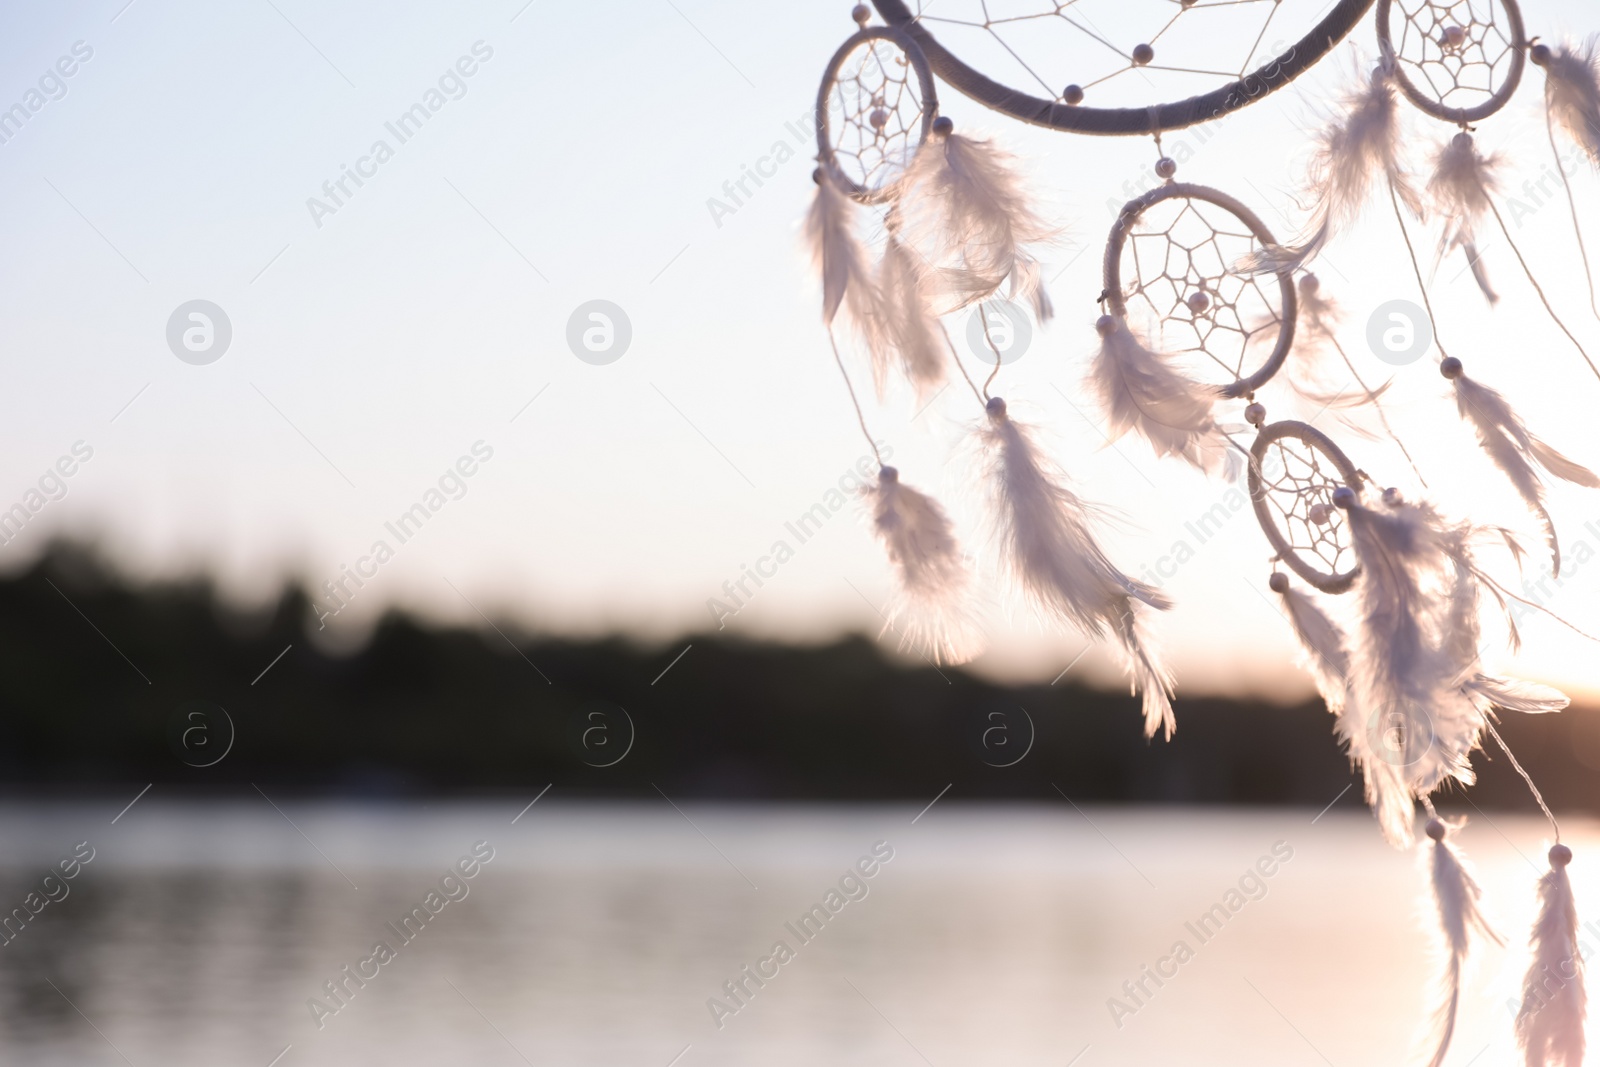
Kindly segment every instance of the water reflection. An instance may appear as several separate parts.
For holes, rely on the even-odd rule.
[[[964,806],[947,798],[913,825],[919,805],[827,808],[571,807],[549,798],[513,825],[520,804],[409,807],[169,805],[149,797],[113,827],[114,805],[8,806],[0,810],[0,903],[19,906],[53,864],[85,839],[97,850],[64,899],[46,906],[0,952],[0,1062],[64,1067],[269,1065],[353,1064],[666,1064],[688,1046],[679,1064],[1065,1064],[1086,1047],[1081,1064],[1393,1062],[1408,1050],[1429,977],[1413,857],[1386,849],[1364,816],[1307,812],[1203,813]],[[1484,957],[1457,1049],[1463,1063],[1486,1045],[1496,1063],[1510,1056],[1504,1000],[1514,986],[1538,869],[1540,824],[1498,817],[1464,835],[1511,949]],[[1147,984],[1137,1012],[1117,1019],[1107,1003],[1171,948],[1274,841],[1294,850],[1261,891],[1163,985]],[[1593,903],[1587,860],[1594,834],[1574,832],[1580,905]],[[469,879],[457,865],[478,841],[494,853]],[[876,842],[893,856],[861,874]],[[379,941],[393,952],[388,962],[373,961]]]

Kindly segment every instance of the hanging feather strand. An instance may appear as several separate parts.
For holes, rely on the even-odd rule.
[[[1320,251],[1330,239],[1355,221],[1370,194],[1374,177],[1379,175],[1416,216],[1424,215],[1422,200],[1411,185],[1400,163],[1398,108],[1393,85],[1393,59],[1387,59],[1373,71],[1365,87],[1347,99],[1345,117],[1322,129],[1309,170],[1309,195],[1314,205],[1310,233],[1291,246],[1270,246],[1247,258],[1244,269],[1259,272],[1303,269]]]
[[[1553,47],[1537,43],[1530,51],[1530,58],[1544,69],[1547,76],[1545,96],[1548,114],[1585,152],[1596,165],[1600,165],[1600,38],[1591,37],[1580,46],[1562,45]]]
[[[1574,236],[1584,270],[1592,314],[1600,320],[1600,306],[1596,302],[1596,293],[1593,273],[1588,255],[1570,176],[1557,144],[1555,133],[1556,117],[1549,101],[1551,85],[1547,77],[1546,94],[1547,101],[1546,124],[1547,140],[1556,161],[1557,170],[1561,178],[1573,227]],[[1589,62],[1587,75],[1581,80],[1589,85],[1589,98],[1593,105],[1590,110],[1592,118],[1586,127],[1596,134],[1596,140],[1600,142],[1600,70],[1595,62]],[[1547,45],[1535,44],[1529,50],[1530,59],[1538,65],[1548,67],[1552,51]],[[1600,150],[1590,150],[1588,155],[1600,165]],[[1591,40],[1591,48],[1595,47],[1595,42]]]
[[[1434,171],[1426,187],[1431,199],[1444,218],[1444,228],[1439,247],[1439,258],[1459,247],[1466,255],[1471,272],[1480,289],[1491,305],[1500,299],[1491,285],[1476,246],[1476,226],[1480,218],[1492,209],[1490,194],[1498,188],[1492,169],[1499,163],[1499,157],[1486,157],[1478,152],[1470,133],[1460,132],[1436,154]]]
[[[1276,571],[1269,581],[1269,587],[1280,595],[1288,618],[1305,653],[1304,660],[1329,711],[1338,716],[1348,705],[1349,663],[1343,632],[1309,596],[1292,588],[1287,575]]]
[[[912,242],[937,266],[941,301],[935,309],[942,314],[991,298],[1009,278],[1012,298],[1031,300],[1036,316],[1045,321],[1053,312],[1043,288],[1038,265],[1028,246],[1052,241],[1057,233],[1033,208],[1012,159],[989,143],[955,134],[950,119],[942,117],[933,124],[935,139],[919,150],[908,169],[902,202]]]
[[[1480,288],[1492,304],[1498,299],[1489,282],[1474,242],[1476,221],[1485,213],[1492,215],[1548,315],[1578,351],[1595,376],[1600,379],[1600,370],[1581,343],[1556,312],[1518,245],[1491,195],[1497,188],[1492,169],[1498,164],[1498,157],[1484,157],[1477,152],[1471,133],[1462,131],[1437,155],[1435,172],[1429,184],[1430,195],[1447,216],[1439,250],[1441,258],[1448,249],[1459,245],[1467,252],[1471,269]],[[1574,205],[1573,222],[1587,279],[1589,268]],[[1563,166],[1562,178],[1570,199],[1570,186]],[[1400,219],[1409,253],[1412,246]]]
[[[1217,469],[1228,452],[1228,443],[1212,417],[1212,405],[1220,395],[1210,387],[1194,382],[1172,368],[1165,356],[1146,347],[1126,322],[1105,314],[1096,324],[1103,341],[1090,371],[1090,386],[1100,400],[1115,438],[1133,429],[1150,442],[1158,456],[1175,455],[1209,473]]]
[[[1429,1067],[1440,1067],[1450,1046],[1458,1011],[1464,966],[1473,938],[1484,937],[1498,945],[1504,943],[1488,924],[1479,907],[1482,891],[1447,838],[1461,828],[1432,816],[1426,827],[1427,836],[1434,842],[1431,860],[1432,888],[1439,915],[1445,958],[1445,971],[1442,982],[1444,998],[1434,1018],[1436,1049]]]
[[[855,205],[823,166],[813,174],[818,190],[806,222],[806,236],[823,285],[823,319],[830,329],[842,306],[868,350],[875,387],[881,398],[887,380],[889,344],[883,328],[884,319],[882,301],[868,263],[867,253],[858,235]]]
[[[1501,394],[1472,380],[1465,375],[1459,360],[1451,357],[1441,362],[1441,372],[1453,381],[1459,413],[1472,424],[1485,451],[1510,481],[1544,526],[1553,559],[1553,574],[1559,577],[1560,557],[1557,535],[1549,514],[1544,505],[1544,487],[1535,468],[1536,464],[1556,477],[1591,488],[1600,487],[1600,477],[1555,450],[1528,431],[1524,423]]]
[[[1381,399],[1393,383],[1392,378],[1374,387],[1369,387],[1340,345],[1335,332],[1340,312],[1332,300],[1320,295],[1320,281],[1315,274],[1305,273],[1298,280],[1300,325],[1296,329],[1294,355],[1279,372],[1283,380],[1295,394],[1313,405],[1316,412],[1332,409],[1347,410],[1370,404],[1382,415]],[[1334,374],[1333,378],[1345,380],[1341,387],[1330,387],[1328,368],[1324,367],[1326,349],[1329,345],[1335,349],[1345,366],[1345,374]],[[1366,436],[1371,436],[1364,428],[1347,421],[1351,429]],[[1348,384],[1353,377],[1355,389]]]
[[[1352,764],[1363,776],[1365,801],[1372,810],[1386,839],[1400,848],[1411,844],[1414,813],[1412,794],[1397,767],[1374,750],[1371,733],[1351,684],[1350,660],[1344,633],[1309,596],[1291,587],[1288,577],[1280,572],[1272,575],[1268,585],[1281,597],[1286,613],[1306,655],[1306,664],[1329,711],[1335,716],[1335,730]]]
[[[1467,785],[1474,780],[1469,758],[1486,722],[1483,711],[1459,688],[1463,669],[1459,621],[1470,609],[1472,633],[1476,632],[1476,588],[1469,583],[1462,592],[1462,572],[1452,555],[1465,540],[1459,528],[1449,528],[1429,505],[1400,502],[1376,511],[1357,503],[1350,489],[1335,490],[1335,503],[1347,509],[1353,546],[1362,571],[1358,587],[1362,624],[1352,657],[1354,687],[1369,717],[1367,728],[1375,749],[1401,773],[1416,796],[1426,795],[1450,776]]]
[[[1302,275],[1297,282],[1299,317],[1295,340],[1295,358],[1287,361],[1280,372],[1286,384],[1300,397],[1315,405],[1318,412],[1329,409],[1347,409],[1370,403],[1382,414],[1380,399],[1392,384],[1393,378],[1374,388],[1369,388],[1338,342],[1336,331],[1342,313],[1334,301],[1321,293],[1320,278],[1309,272]],[[1335,349],[1358,388],[1350,389],[1348,384],[1336,390],[1329,389],[1321,358],[1329,344]],[[1360,427],[1349,424],[1357,432],[1366,433]]]
[[[1520,636],[1507,602],[1491,578],[1478,565],[1471,550],[1473,541],[1486,535],[1496,536],[1520,561],[1522,548],[1507,530],[1464,526],[1449,528],[1442,537],[1442,548],[1452,570],[1452,582],[1441,627],[1441,652],[1446,658],[1446,669],[1456,681],[1455,689],[1476,711],[1488,732],[1493,732],[1494,709],[1532,714],[1557,713],[1569,705],[1569,698],[1558,690],[1536,683],[1483,674],[1478,653],[1482,644],[1480,610],[1481,592],[1488,589],[1505,615],[1513,652],[1520,648]],[[1472,779],[1457,777],[1466,785]]]
[[[1352,544],[1362,572],[1357,586],[1362,629],[1351,653],[1351,686],[1367,711],[1369,743],[1398,770],[1414,796],[1425,797],[1448,779],[1470,786],[1476,778],[1469,757],[1492,727],[1494,708],[1535,712],[1555,711],[1567,705],[1565,696],[1552,689],[1485,675],[1480,668],[1480,592],[1489,590],[1504,609],[1504,595],[1473,558],[1472,546],[1487,535],[1501,535],[1501,531],[1445,522],[1430,505],[1407,503],[1390,489],[1380,511],[1361,506],[1352,490],[1342,487],[1333,493],[1334,503],[1347,511]]]
[[[984,639],[970,607],[971,575],[944,509],[934,499],[902,483],[895,467],[883,466],[876,485],[861,490],[869,506],[873,528],[894,567],[898,588],[885,626],[901,633],[902,645],[940,664],[966,662],[982,650]]]
[[[1528,1067],[1581,1067],[1585,1049],[1584,1021],[1586,1008],[1583,962],[1577,938],[1578,923],[1573,893],[1566,869],[1573,855],[1568,847],[1557,842],[1549,851],[1550,870],[1541,878],[1538,889],[1540,908],[1530,939],[1532,958],[1523,983],[1523,998],[1516,1021],[1516,1033]]]
[[[1144,607],[1165,610],[1171,602],[1155,589],[1125,576],[1109,561],[1094,538],[1088,506],[1062,484],[1061,474],[1041,456],[1027,427],[1010,420],[1004,400],[996,396],[988,401],[986,421],[978,431],[992,489],[995,524],[1007,568],[1019,587],[1042,612],[1074,626],[1090,637],[1113,636],[1122,648],[1135,689],[1142,693],[1146,737],[1163,728],[1169,739],[1176,727],[1170,702],[1174,681],[1143,632],[1141,613]]]
[[[928,269],[891,229],[878,273],[878,284],[884,336],[898,358],[901,369],[916,390],[919,400],[925,398],[944,382],[946,373],[945,350],[937,319],[930,310],[932,294]]]

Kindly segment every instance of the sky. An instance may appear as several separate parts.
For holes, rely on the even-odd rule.
[[[41,489],[51,497],[0,551],[0,567],[22,568],[57,534],[95,539],[117,563],[144,577],[210,574],[241,609],[265,602],[288,577],[318,589],[358,567],[370,577],[316,639],[351,646],[392,605],[477,627],[486,616],[530,633],[627,634],[658,643],[710,628],[749,638],[808,641],[877,630],[891,579],[878,546],[850,508],[801,545],[785,529],[870,457],[829,353],[799,228],[812,194],[809,119],[822,67],[852,27],[847,3],[751,6],[725,0],[384,2],[113,0],[9,9],[0,20],[0,108],[45,98],[0,148],[0,346],[0,510]],[[1286,625],[1264,595],[1270,549],[1246,507],[1203,544],[1188,527],[1231,490],[1129,438],[1109,447],[1081,382],[1095,345],[1100,252],[1117,205],[1154,182],[1149,139],[1082,138],[1023,126],[942,89],[943,113],[1016,154],[1042,209],[1065,233],[1042,257],[1058,314],[998,378],[1015,416],[1036,425],[1082,495],[1106,507],[1108,552],[1130,574],[1156,573],[1178,606],[1154,622],[1185,691],[1298,697],[1307,691]],[[1475,445],[1431,359],[1392,368],[1370,354],[1364,325],[1384,302],[1418,296],[1392,217],[1374,209],[1315,268],[1346,313],[1345,347],[1377,381],[1392,376],[1388,410],[1446,512],[1538,531]],[[1474,377],[1503,390],[1537,433],[1585,464],[1600,464],[1591,425],[1600,383],[1542,309],[1503,239],[1482,242],[1502,300],[1492,311],[1453,259],[1431,272],[1436,229],[1417,234],[1444,341]],[[1371,21],[1297,84],[1204,131],[1167,135],[1182,178],[1234,192],[1285,236],[1306,217],[1294,199],[1312,133],[1374,50]],[[1552,198],[1537,69],[1514,100],[1477,129],[1484,149],[1500,153],[1512,234],[1564,319],[1592,353],[1600,353],[1565,201]],[[936,492],[975,551],[983,546],[978,478],[961,459],[977,413],[970,392],[952,387],[921,411],[905,392],[868,405],[867,420],[907,482]],[[1003,678],[1116,680],[1114,664],[1077,634],[1042,625],[988,577],[991,648],[976,669]],[[1528,593],[1578,626],[1599,632],[1600,493],[1556,485],[1549,498],[1569,559],[1561,580]],[[1591,697],[1600,694],[1595,646],[1548,621],[1528,619],[1524,652],[1491,661]],[[1423,492],[1393,446],[1354,435],[1327,412],[1317,418],[1379,482]],[[783,538],[795,551],[735,614],[715,621],[708,603]],[[592,301],[622,310],[629,342],[611,362],[575,355]],[[1530,34],[1579,36],[1600,26],[1579,0],[1544,0],[1526,13]],[[1600,182],[1591,168],[1573,176],[1580,212],[1600,241]],[[1409,139],[1420,159],[1451,130],[1408,111]],[[732,207],[726,188],[758,163],[772,174]],[[1262,394],[1272,418],[1311,414],[1271,387]]]

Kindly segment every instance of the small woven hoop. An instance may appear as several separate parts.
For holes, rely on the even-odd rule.
[[[1431,116],[1453,124],[1466,125],[1480,121],[1498,111],[1509,101],[1519,84],[1524,70],[1527,43],[1520,11],[1515,0],[1489,0],[1499,4],[1505,12],[1512,37],[1510,66],[1504,83],[1484,102],[1471,108],[1451,108],[1434,98],[1425,95],[1406,73],[1405,64],[1397,60],[1395,64],[1396,80],[1407,99],[1420,110]],[[1377,0],[1376,11],[1377,30],[1380,47],[1385,55],[1397,55],[1392,42],[1390,27],[1393,0]]]
[[[1359,564],[1346,571],[1335,572],[1307,561],[1294,547],[1281,530],[1268,502],[1269,489],[1262,483],[1262,466],[1268,449],[1274,442],[1286,438],[1296,439],[1328,459],[1337,471],[1343,484],[1359,495],[1363,476],[1345,454],[1329,437],[1310,425],[1299,421],[1286,420],[1263,426],[1251,448],[1251,460],[1247,474],[1248,487],[1258,523],[1280,559],[1302,579],[1325,593],[1338,594],[1348,591],[1359,572]]]
[[[938,109],[937,93],[931,69],[921,49],[908,35],[893,27],[880,26],[862,28],[846,40],[835,53],[828,64],[819,87],[816,106],[817,158],[847,194],[862,203],[878,203],[890,198],[896,182],[890,182],[875,188],[861,185],[843,173],[836,162],[829,111],[829,103],[840,70],[847,58],[861,45],[873,40],[885,40],[902,50],[916,75],[922,102],[920,128],[916,149],[928,140]]]
[[[1152,206],[1167,199],[1182,198],[1202,201],[1220,208],[1237,217],[1264,247],[1276,246],[1277,240],[1253,211],[1229,194],[1206,186],[1179,182],[1166,182],[1124,205],[1111,229],[1104,258],[1103,277],[1105,295],[1111,312],[1120,320],[1126,320],[1126,303],[1123,293],[1121,274],[1122,251],[1136,221]],[[1266,362],[1252,374],[1220,387],[1223,396],[1235,398],[1253,393],[1273,377],[1284,363],[1292,347],[1297,319],[1297,293],[1291,270],[1278,270],[1282,308],[1278,338]]]

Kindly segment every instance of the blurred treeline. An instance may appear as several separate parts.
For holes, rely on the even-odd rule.
[[[287,590],[269,616],[242,626],[201,583],[138,586],[113,574],[82,548],[56,544],[31,569],[0,581],[0,779],[9,794],[126,793],[150,781],[235,792],[256,783],[283,793],[355,796],[536,791],[553,782],[568,795],[736,798],[835,800],[932,797],[952,782],[951,797],[1059,798],[1057,788],[1075,801],[1325,805],[1354,780],[1319,702],[1290,707],[1180,696],[1176,738],[1146,742],[1133,698],[1062,684],[1003,687],[948,668],[906,667],[860,637],[821,647],[785,647],[690,634],[667,646],[644,647],[618,639],[584,642],[471,630],[439,628],[413,618],[387,616],[364,648],[348,657],[325,654],[305,634],[311,614],[301,591]],[[1500,728],[1557,809],[1600,809],[1600,714],[1589,708],[1552,716],[1508,716]],[[1523,788],[1504,759],[1479,756],[1478,806],[1532,810]],[[195,700],[224,708],[236,733],[225,759],[203,768],[228,740],[222,722],[185,719]],[[251,681],[290,644],[294,647],[253,686]],[[1360,804],[1359,782],[1339,804]]]

